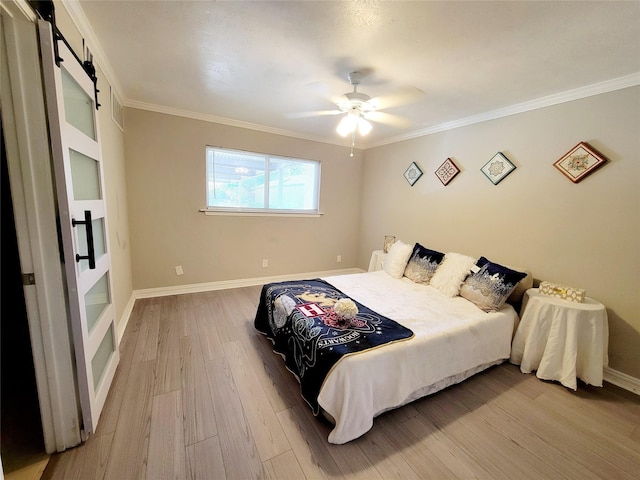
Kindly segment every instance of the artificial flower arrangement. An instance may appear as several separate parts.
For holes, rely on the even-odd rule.
[[[333,308],[335,313],[340,317],[346,320],[350,320],[356,317],[358,312],[358,308],[356,304],[351,299],[347,298],[342,298],[337,300]]]

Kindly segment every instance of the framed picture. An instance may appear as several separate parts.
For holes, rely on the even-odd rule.
[[[447,159],[435,172],[435,174],[442,183],[442,184],[446,186],[460,171],[451,158],[447,158]]]
[[[404,173],[404,176],[408,183],[413,186],[417,180],[421,177],[423,173],[416,163],[413,161]]]
[[[577,183],[590,174],[605,163],[608,160],[585,142],[580,142],[553,164],[556,168],[574,183]]]
[[[480,169],[490,181],[496,186],[501,181],[515,169],[515,165],[508,160],[507,157],[500,152],[498,152]]]

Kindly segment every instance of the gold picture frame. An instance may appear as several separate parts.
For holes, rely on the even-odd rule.
[[[597,169],[606,163],[607,159],[595,149],[585,142],[580,142],[554,163],[554,166],[566,177],[574,183],[578,183]]]

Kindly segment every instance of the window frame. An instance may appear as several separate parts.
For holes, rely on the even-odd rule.
[[[318,160],[307,159],[257,152],[206,145],[205,150],[205,201],[206,207],[200,210],[207,215],[271,216],[304,217],[317,217],[322,215],[320,208],[320,199],[322,162]],[[215,206],[208,205],[209,201],[209,156],[211,151],[219,151],[229,153],[234,153],[240,155],[255,156],[264,158],[265,175],[264,200],[265,205],[269,205],[269,196],[271,192],[269,187],[270,179],[269,163],[272,161],[282,161],[315,165],[315,197],[316,209],[292,209],[261,207],[259,208],[243,207]],[[215,172],[211,180],[215,182]]]

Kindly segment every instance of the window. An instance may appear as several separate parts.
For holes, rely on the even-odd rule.
[[[211,147],[206,147],[207,210],[237,212],[294,213],[319,214],[320,162],[315,161],[273,156],[264,154],[231,150]]]

